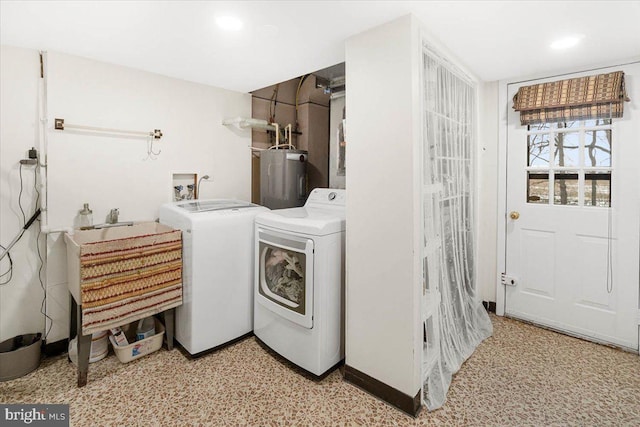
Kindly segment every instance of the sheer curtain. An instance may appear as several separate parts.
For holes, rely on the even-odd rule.
[[[452,376],[472,353],[480,342],[492,334],[492,324],[481,302],[476,296],[474,236],[475,225],[474,214],[474,173],[475,169],[476,85],[462,72],[426,45],[423,52],[424,104],[423,171],[423,292],[423,320],[424,342],[423,367],[423,402],[430,411],[444,405]]]

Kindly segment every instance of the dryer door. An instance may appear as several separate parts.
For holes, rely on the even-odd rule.
[[[314,243],[312,239],[278,232],[258,226],[256,230],[256,260],[257,274],[255,298],[262,305],[273,312],[310,330],[313,326],[313,254]]]

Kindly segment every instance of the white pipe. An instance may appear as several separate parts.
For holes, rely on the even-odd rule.
[[[41,226],[41,232],[44,234],[49,235],[47,234],[64,233],[73,234],[74,229],[72,227],[68,227],[56,228],[56,229],[48,227]]]
[[[296,148],[292,143],[291,145],[292,133],[292,124],[288,124],[284,129],[285,129],[285,135],[286,143],[280,144],[279,141],[278,123],[273,123],[276,127],[276,144],[268,148],[271,149],[276,149],[282,147],[288,147],[295,150]]]
[[[40,136],[38,143],[39,148],[38,161],[41,197],[40,198],[40,231],[45,234],[42,260],[44,271],[44,277],[39,277],[43,287],[43,298],[44,307],[41,308],[45,317],[44,321],[43,340],[47,342],[48,333],[53,326],[53,320],[46,314],[48,310],[47,298],[48,282],[48,252],[47,248],[48,238],[48,234],[58,230],[51,230],[48,224],[48,120],[48,56],[46,51],[40,51],[42,66],[40,98],[41,102],[40,111],[40,122],[39,124]],[[51,325],[47,329],[47,320],[51,321]],[[40,276],[40,269],[37,274]]]
[[[285,128],[285,137],[287,137],[287,142],[290,146],[292,142],[292,124],[288,124]],[[288,134],[288,138],[287,136]]]
[[[40,224],[41,230],[44,234],[49,229],[48,222],[48,175],[47,171],[48,153],[48,58],[47,51],[41,52],[43,64],[42,68],[43,72],[42,79],[41,95],[40,122],[40,131],[38,167],[40,168],[40,187],[42,196],[40,203],[41,215]]]

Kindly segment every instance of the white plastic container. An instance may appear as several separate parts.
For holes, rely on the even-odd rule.
[[[93,363],[103,359],[108,355],[108,346],[107,331],[102,331],[92,335],[92,340],[91,345],[89,362]],[[69,359],[77,366],[77,337],[70,341],[68,350],[69,354]]]
[[[124,331],[119,327],[115,327],[117,328],[111,328],[110,331],[117,345],[121,346],[125,346],[129,344]]]
[[[91,227],[93,224],[92,210],[90,208],[89,210],[89,205],[88,203],[84,203],[84,207],[83,208],[79,213],[79,224],[80,228],[87,227]]]
[[[117,358],[124,364],[141,357],[159,350],[162,346],[165,329],[161,322],[154,318],[156,334],[142,340],[134,342],[126,346],[118,346],[113,337],[114,336],[109,336]]]
[[[154,324],[155,326],[154,318],[151,316],[140,320],[137,327],[136,334],[136,341],[140,341],[155,335],[155,329]]]

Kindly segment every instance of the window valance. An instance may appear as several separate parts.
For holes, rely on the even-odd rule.
[[[618,71],[609,73],[545,83],[521,87],[513,99],[513,108],[520,113],[521,125],[541,123],[596,119],[603,118],[618,118],[623,116],[623,101],[629,101],[626,94],[624,82],[624,72]]]

